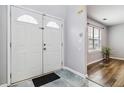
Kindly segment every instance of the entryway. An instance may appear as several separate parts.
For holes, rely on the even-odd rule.
[[[76,74],[66,69],[60,69],[62,70],[58,70],[54,72],[61,78],[59,79],[58,79],[49,83],[45,84],[39,87],[103,87],[98,84],[96,84],[96,83],[91,81]],[[32,79],[27,79],[29,80],[26,80],[16,83],[10,86],[13,87],[34,87],[34,85],[32,81]]]
[[[11,7],[11,78],[11,83],[19,82],[20,81],[37,76],[44,74],[49,73],[56,70],[61,69],[63,60],[63,48],[63,39],[62,35],[63,29],[63,21],[53,17],[33,12],[23,8],[12,6]]]

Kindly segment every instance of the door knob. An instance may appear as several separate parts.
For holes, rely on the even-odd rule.
[[[43,50],[46,50],[46,48],[43,48]]]

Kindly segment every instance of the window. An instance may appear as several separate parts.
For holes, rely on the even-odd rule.
[[[49,27],[59,29],[59,25],[55,22],[51,21],[49,22],[48,22],[46,26]]]
[[[29,15],[21,15],[23,16],[19,16],[17,19],[17,21],[21,22],[34,24],[38,24],[37,20],[31,16]]]
[[[102,29],[98,28],[92,26],[88,26],[88,42],[89,46],[88,44],[89,50],[94,50],[101,49],[101,36],[100,32],[101,34],[101,30]]]

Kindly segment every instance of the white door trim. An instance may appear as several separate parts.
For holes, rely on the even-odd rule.
[[[45,14],[42,12],[32,9],[25,7],[21,6],[17,5],[19,6],[15,5],[11,5],[11,6],[23,9],[27,10],[31,12],[33,12],[38,14],[43,15],[54,18],[58,20],[64,21],[64,19],[54,16],[51,15],[46,13]]]
[[[10,44],[11,40],[10,37],[10,33],[11,31],[10,32],[11,28],[10,24],[11,26],[10,21],[10,11],[11,13],[10,5],[8,5],[7,8],[7,22],[8,20],[7,25],[8,25],[7,32],[7,84],[10,85],[11,84],[10,81],[10,72],[11,74],[10,70],[11,72],[10,67],[11,62],[10,51]]]
[[[63,65],[62,68],[64,65],[64,19],[57,17],[47,14],[43,14],[43,13],[36,10],[31,9],[20,6],[18,6],[8,5],[7,8],[7,19],[8,17],[7,22],[8,20],[7,24],[8,22],[7,26],[8,24],[7,33],[7,84],[8,86],[11,85],[11,76],[10,78],[11,72],[11,50],[10,46],[11,40],[11,7],[16,7],[28,10],[29,11],[43,15],[58,19],[59,20],[63,23],[62,36],[63,47],[62,48],[62,52],[63,58],[62,56],[63,61]]]

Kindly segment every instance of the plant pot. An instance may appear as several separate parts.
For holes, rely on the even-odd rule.
[[[105,64],[109,64],[110,63],[110,59],[109,54],[105,54],[103,55],[104,61]]]

